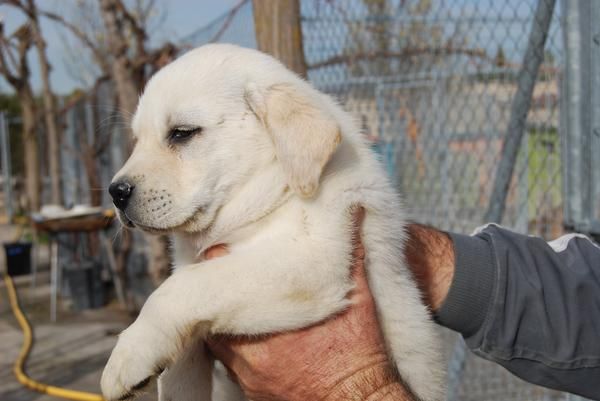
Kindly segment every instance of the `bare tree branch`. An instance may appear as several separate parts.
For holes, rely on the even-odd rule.
[[[20,8],[23,9],[25,8],[24,4],[22,3],[18,0],[0,0],[0,5],[7,5]]]
[[[40,162],[37,139],[35,134],[36,124],[36,105],[30,82],[30,74],[27,57],[28,52],[32,45],[32,36],[29,26],[25,24],[18,28],[8,39],[5,35],[4,26],[0,21],[0,72],[14,89],[21,105],[22,133],[24,154],[25,184],[29,210],[38,211],[40,204]],[[11,60],[12,68],[7,64],[7,56]],[[20,3],[11,1],[9,5]],[[14,38],[16,44],[10,43]]]
[[[397,52],[393,51],[365,52],[341,55],[331,57],[323,61],[311,64],[308,68],[313,69],[320,68],[332,65],[344,63],[351,63],[359,61],[371,61],[380,58],[404,58],[419,55],[431,55],[435,56],[446,55],[465,55],[470,57],[474,57],[487,60],[489,57],[485,51],[481,49],[460,48],[446,47],[425,47],[421,48],[407,48]]]
[[[209,43],[217,42],[226,31],[229,27],[235,16],[242,6],[250,0],[240,0],[228,13],[225,20],[220,28],[216,33],[209,41]]]
[[[118,11],[120,11],[124,20],[128,23],[131,30],[135,38],[135,43],[136,53],[138,57],[145,57],[146,53],[145,48],[145,44],[147,37],[146,31],[144,25],[143,27],[143,22],[134,16],[126,7],[122,0],[114,0],[114,3]]]
[[[88,48],[89,48],[93,55],[96,62],[104,74],[110,73],[110,67],[108,63],[107,56],[95,42],[81,29],[61,16],[51,12],[40,10],[39,12],[42,16],[52,20],[58,23],[66,28]]]
[[[27,54],[32,44],[32,38],[29,27],[26,23],[21,26],[10,36],[18,41],[13,45],[8,38],[4,34],[4,24],[0,23],[0,72],[14,88],[22,87],[29,78],[29,69],[27,59]],[[15,49],[17,53],[16,55],[11,51],[11,47]],[[6,57],[8,57],[9,62],[7,64]]]
[[[18,79],[10,70],[7,64],[5,56],[5,48],[6,46],[4,42],[3,37],[0,41],[0,74],[4,76],[7,81],[13,86],[16,86],[18,83]]]

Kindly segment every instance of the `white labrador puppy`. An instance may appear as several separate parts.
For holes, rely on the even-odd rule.
[[[362,230],[370,288],[376,301],[382,329],[392,358],[402,378],[422,401],[444,400],[444,366],[440,343],[426,307],[422,303],[403,256],[404,218],[399,198],[350,115],[326,95],[320,93],[273,58],[260,52],[229,45],[208,45],[189,52],[157,73],[150,81],[141,98],[131,126],[138,143],[126,164],[116,175],[110,189],[123,224],[150,232],[172,234],[175,271],[148,299],[136,321],[121,334],[104,371],[101,384],[105,397],[111,401],[131,398],[159,374],[159,393],[162,400],[185,401],[211,399],[212,361],[203,355],[201,339],[212,333],[259,334],[302,328],[327,318],[348,306],[347,295],[353,285],[350,275],[351,235],[351,210],[359,204],[367,210]],[[217,259],[203,260],[203,251],[220,242],[228,244],[230,254]]]

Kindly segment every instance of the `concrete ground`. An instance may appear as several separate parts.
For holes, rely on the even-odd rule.
[[[77,312],[70,310],[67,302],[59,302],[57,323],[50,322],[49,304],[50,300],[50,284],[47,259],[47,250],[42,246],[40,250],[39,270],[36,286],[32,289],[30,276],[14,277],[22,308],[32,324],[34,331],[34,347],[26,366],[26,371],[33,379],[45,383],[77,390],[99,393],[99,383],[102,370],[116,342],[116,335],[130,323],[132,318],[112,304],[102,308]],[[22,387],[15,378],[11,368],[20,350],[23,339],[21,330],[11,311],[4,282],[0,283],[0,401],[48,401],[58,399],[46,395],[42,395]],[[13,238],[15,233],[14,227],[0,226],[0,241],[4,242]],[[0,273],[4,274],[5,264],[3,251],[1,256]],[[146,400],[152,400],[156,397],[153,395],[142,398]]]

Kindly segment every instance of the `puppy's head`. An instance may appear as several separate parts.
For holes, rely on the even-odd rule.
[[[251,184],[255,172],[277,162],[287,177],[288,185],[298,196],[311,197],[316,193],[322,171],[341,139],[340,129],[334,116],[336,107],[330,99],[315,90],[271,57],[256,51],[229,45],[208,45],[188,53],[160,71],[150,80],[140,101],[132,123],[136,144],[132,154],[124,166],[115,176],[109,189],[122,222],[129,227],[137,226],[149,232],[170,232],[175,231],[198,232],[207,229],[218,216],[218,212],[242,186]]]

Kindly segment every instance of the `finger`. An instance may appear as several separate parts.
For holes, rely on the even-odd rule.
[[[363,220],[365,215],[365,211],[363,207],[357,206],[352,212],[352,241],[353,251],[352,255],[355,262],[363,262],[365,254],[361,239],[361,232]]]
[[[352,256],[352,277],[355,282],[355,287],[352,293],[352,297],[355,302],[360,302],[370,298],[371,297],[369,288],[367,278],[364,260],[365,258],[365,250],[361,238],[361,232],[362,226],[365,216],[365,208],[358,206],[352,212],[352,243],[353,247]]]
[[[364,208],[359,206],[354,206],[351,211],[352,217],[352,239],[353,249],[357,249],[361,242],[361,231],[363,220],[364,220],[365,212]]]
[[[204,255],[207,260],[223,256],[227,254],[228,254],[228,249],[226,244],[217,244],[207,249],[204,253]]]

